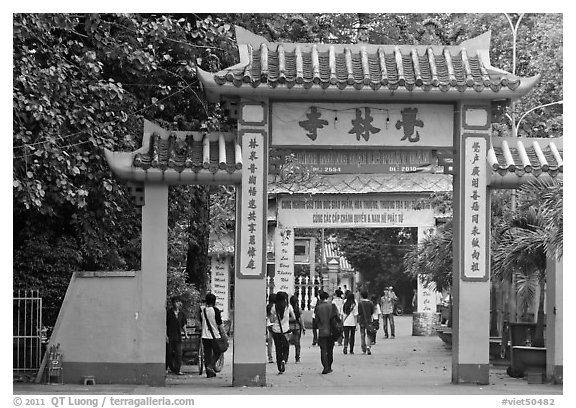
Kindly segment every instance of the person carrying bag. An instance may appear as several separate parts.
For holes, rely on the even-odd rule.
[[[221,313],[219,309],[215,307],[216,298],[214,294],[208,293],[205,299],[206,305],[203,309],[202,318],[202,342],[204,353],[204,358],[207,377],[211,378],[216,376],[215,364],[223,353],[228,349],[228,339],[222,325]],[[219,330],[215,333],[213,327],[215,327]]]
[[[289,319],[295,320],[295,315],[292,307],[288,302],[288,294],[281,291],[276,293],[276,300],[270,311],[270,318],[273,324],[272,327],[273,336],[276,352],[277,365],[279,374],[285,373],[285,365],[288,360],[289,354],[289,343],[287,337],[289,330]]]
[[[373,325],[372,320],[372,315],[374,311],[374,306],[372,302],[368,299],[368,291],[361,291],[361,299],[358,305],[358,309],[360,310],[359,316],[362,318],[359,320],[361,340],[361,347],[363,352],[371,356],[371,337],[375,336],[376,330]],[[368,340],[365,338],[368,337]]]

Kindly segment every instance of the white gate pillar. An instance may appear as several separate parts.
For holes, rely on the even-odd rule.
[[[454,147],[455,151],[454,184],[453,295],[454,304],[453,315],[453,336],[452,383],[466,383],[489,384],[489,327],[490,297],[489,267],[490,205],[487,177],[488,170],[486,161],[491,121],[490,103],[470,105],[458,102],[455,117]]]
[[[242,184],[237,190],[236,235],[236,267],[234,321],[233,386],[266,386],[265,335],[266,287],[267,192],[268,146],[268,106],[266,102],[249,102],[241,101],[240,116],[238,123],[239,136],[242,149]]]
[[[135,316],[138,333],[134,335],[136,340],[135,360],[146,363],[147,368],[144,383],[158,385],[165,385],[166,331],[165,321],[166,317],[167,268],[168,242],[168,188],[167,184],[145,183],[145,204],[142,208],[142,241],[141,264],[141,281],[137,301]],[[160,326],[158,322],[165,322]]]
[[[546,376],[548,380],[556,384],[563,384],[563,265],[562,260],[556,261],[549,258],[547,261],[546,290],[546,349]]]

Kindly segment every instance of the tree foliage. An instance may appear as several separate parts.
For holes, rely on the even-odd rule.
[[[230,26],[216,17],[191,15],[186,16],[109,14],[15,14],[13,18],[13,148],[14,287],[43,289],[46,305],[56,305],[61,301],[71,272],[78,270],[138,269],[140,260],[139,213],[131,202],[127,187],[114,179],[104,159],[102,148],[131,151],[141,146],[142,118],[151,119],[166,127],[184,130],[211,129],[227,125],[217,108],[208,105],[201,95],[196,74],[197,65],[209,71],[231,56]],[[181,210],[171,213],[171,225],[186,222],[193,187],[175,187]]]
[[[410,289],[413,279],[405,274],[402,260],[407,251],[417,242],[417,231],[413,228],[376,228],[374,229],[339,229],[334,231],[341,251],[355,269],[360,272],[364,286],[368,288],[370,293],[381,294],[386,286],[392,286],[403,289]]]
[[[502,281],[512,279],[516,283],[521,302],[524,318],[526,318],[528,308],[535,300],[537,287],[539,291],[536,330],[533,341],[533,346],[545,346],[543,338],[545,289],[547,257],[557,260],[562,259],[563,251],[562,235],[563,227],[563,182],[553,179],[549,181],[537,179],[522,186],[518,195],[519,204],[508,224],[495,235],[495,241],[491,262],[493,277]]]

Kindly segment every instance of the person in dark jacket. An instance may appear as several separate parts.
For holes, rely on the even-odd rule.
[[[184,374],[180,371],[182,363],[182,333],[186,339],[187,337],[185,329],[187,320],[182,308],[182,300],[176,296],[171,298],[171,306],[167,312],[166,323],[166,340],[167,346],[166,365],[166,369],[178,375],[182,375]]]
[[[338,316],[338,312],[337,307],[328,301],[329,296],[327,292],[322,291],[319,296],[320,300],[316,306],[314,313],[318,329],[318,342],[321,352],[321,362],[323,366],[322,374],[327,374],[332,372],[333,354],[334,342],[331,337],[330,322],[331,319]]]
[[[361,345],[362,350],[363,354],[371,355],[371,343],[370,336],[367,336],[366,326],[372,322],[372,316],[374,312],[374,305],[368,298],[368,292],[364,290],[360,292],[361,298],[358,304],[358,321],[360,329]]]

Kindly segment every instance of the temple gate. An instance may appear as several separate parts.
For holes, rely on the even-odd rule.
[[[67,374],[70,382],[88,366],[99,373],[100,382],[164,383],[166,267],[167,189],[170,184],[227,183],[237,185],[233,386],[262,386],[266,384],[266,365],[264,348],[267,185],[270,148],[290,149],[302,156],[321,156],[327,151],[336,151],[343,156],[338,163],[316,163],[336,171],[383,172],[399,178],[406,171],[423,170],[427,161],[444,165],[447,173],[453,173],[454,201],[454,298],[452,383],[489,384],[489,188],[514,188],[531,176],[548,177],[562,173],[561,140],[492,139],[489,132],[492,119],[502,105],[529,92],[539,78],[520,78],[490,66],[488,33],[454,46],[299,44],[273,43],[237,27],[236,34],[241,62],[216,74],[197,70],[206,95],[211,102],[222,102],[238,122],[238,135],[194,132],[169,132],[146,122],[142,149],[132,153],[105,152],[109,163],[117,177],[131,182],[142,206],[143,239],[142,270],[134,275],[112,276],[138,301],[124,304],[119,296],[107,295],[105,301],[81,298],[72,286],[65,297],[75,305],[74,314],[59,320],[51,342],[61,343],[74,374]],[[551,269],[554,277],[548,299],[556,314],[548,313],[547,330],[556,327],[547,337],[554,342],[548,353],[550,378],[562,374],[562,329],[561,276]],[[101,292],[116,285],[74,276],[75,286]],[[78,316],[83,311],[109,321],[96,329],[78,325]],[[104,338],[115,347],[94,347],[90,355],[78,352],[87,337],[93,341]],[[386,222],[398,222],[398,213],[386,211]],[[117,317],[129,323],[130,330],[118,330]],[[111,367],[125,374],[114,377]],[[416,152],[420,159],[404,158]],[[390,160],[391,151],[399,157]]]

